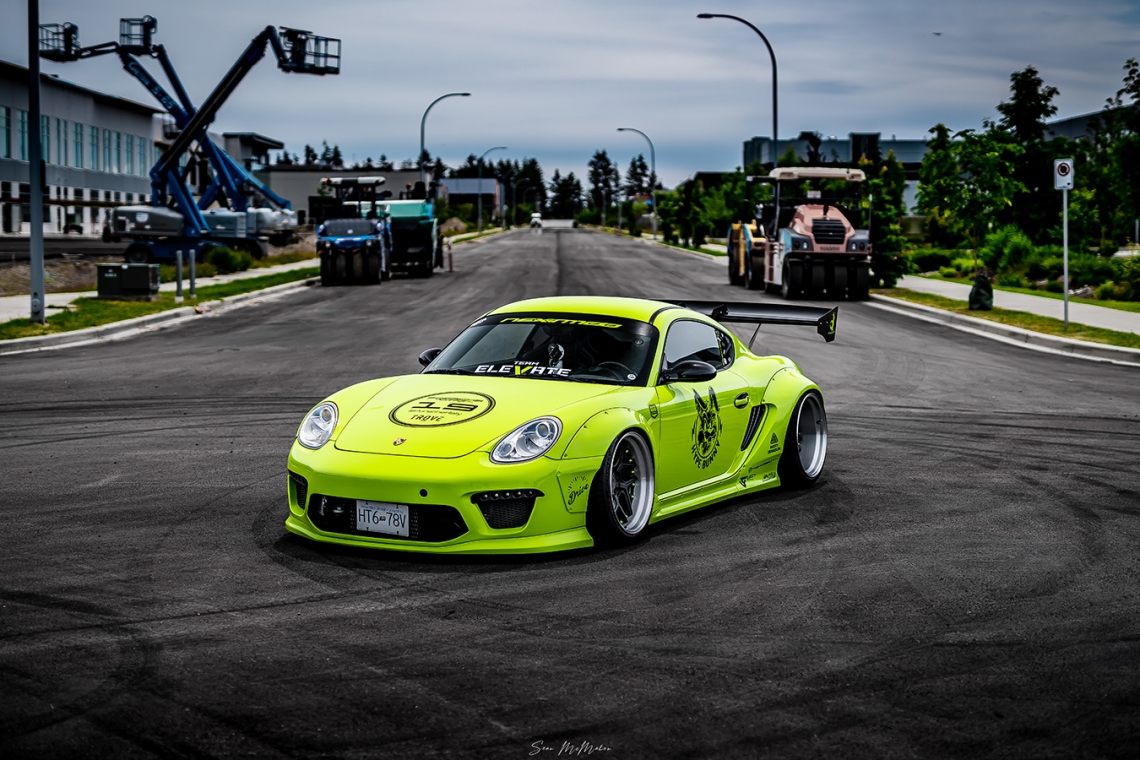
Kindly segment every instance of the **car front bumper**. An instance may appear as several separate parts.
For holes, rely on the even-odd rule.
[[[589,547],[594,543],[584,524],[586,499],[582,488],[600,468],[602,457],[560,460],[543,457],[531,462],[503,465],[492,463],[484,451],[449,459],[373,454],[339,451],[331,442],[315,452],[294,443],[289,458],[289,514],[285,524],[288,531],[316,541],[363,547],[442,554],[483,554],[547,552]],[[406,505],[412,514],[412,538],[371,533],[355,529],[355,516],[344,515],[344,508],[352,509],[356,500]],[[515,527],[490,527],[495,520],[471,498],[486,493],[516,492],[527,489],[539,492],[524,523]],[[437,519],[458,514],[462,526],[443,530],[445,540],[434,540],[440,531],[422,530],[427,536],[415,537],[416,526],[455,525],[455,519]]]

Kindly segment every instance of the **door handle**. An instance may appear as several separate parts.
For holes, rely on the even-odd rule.
[[[743,409],[747,407],[749,402],[749,394],[746,392],[741,392],[734,400],[734,406],[739,409]]]

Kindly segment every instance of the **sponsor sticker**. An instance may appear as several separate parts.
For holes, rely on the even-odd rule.
[[[574,325],[598,327],[616,329],[623,327],[621,323],[564,318],[522,317],[505,317],[500,319],[500,323],[550,324],[565,325]]]
[[[444,426],[466,422],[477,418],[489,412],[495,405],[494,399],[482,393],[468,392],[442,392],[413,399],[394,408],[389,415],[390,420],[403,426],[422,427]]]
[[[536,363],[524,362],[518,362],[507,364],[490,364],[478,365],[475,370],[475,374],[522,376],[569,377],[571,370],[567,368],[541,366]]]

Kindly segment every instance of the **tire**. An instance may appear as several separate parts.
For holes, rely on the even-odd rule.
[[[802,395],[793,410],[784,439],[784,449],[778,465],[778,470],[782,484],[790,488],[805,488],[815,483],[819,478],[824,466],[827,449],[827,420],[822,397],[817,391],[811,390]]]
[[[759,290],[762,286],[762,276],[757,278],[757,274],[754,270],[752,256],[749,254],[746,261],[744,280],[744,286],[749,290]]]
[[[333,269],[335,281],[339,284],[343,284],[347,282],[349,277],[349,264],[344,253],[338,253],[334,255],[333,264]]]
[[[809,285],[812,298],[818,298],[824,294],[826,275],[826,263],[819,261],[812,261],[809,270],[810,276]]]
[[[333,267],[331,259],[331,255],[325,254],[320,255],[320,282],[322,287],[327,287],[335,285],[335,279],[332,272]]]
[[[621,434],[610,447],[591,486],[587,511],[587,527],[597,546],[617,546],[631,543],[639,538],[648,524],[655,494],[654,487],[655,482],[653,458],[648,442],[640,433],[630,430]]]
[[[831,282],[828,294],[830,298],[842,300],[846,298],[848,282],[848,269],[846,265],[840,264],[836,264],[833,270]]]
[[[365,258],[365,282],[368,284],[380,284],[382,279],[381,272],[381,256],[377,253],[370,253]]]
[[[433,276],[434,272],[434,266],[430,261],[420,266],[419,275],[424,278],[429,278]]]
[[[869,267],[856,265],[854,272],[853,282],[850,288],[850,294],[851,300],[869,300],[869,288],[870,284]]]
[[[728,272],[729,284],[735,286],[743,284],[745,278],[737,273],[739,267],[736,258],[736,253],[735,249],[730,249],[728,260]]]
[[[150,262],[150,248],[143,244],[136,243],[128,247],[124,255],[126,262],[134,264],[145,264]]]
[[[802,291],[802,282],[803,274],[802,265],[793,265],[789,262],[785,261],[783,267],[783,272],[781,288],[781,296],[786,300],[791,300],[799,297]]]

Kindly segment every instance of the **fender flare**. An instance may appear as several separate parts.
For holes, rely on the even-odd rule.
[[[597,413],[590,417],[576,431],[562,454],[561,459],[574,459],[604,456],[617,436],[626,430],[636,429],[645,437],[656,460],[656,455],[653,436],[649,425],[650,417],[648,412],[640,413],[625,407],[615,407]]]

